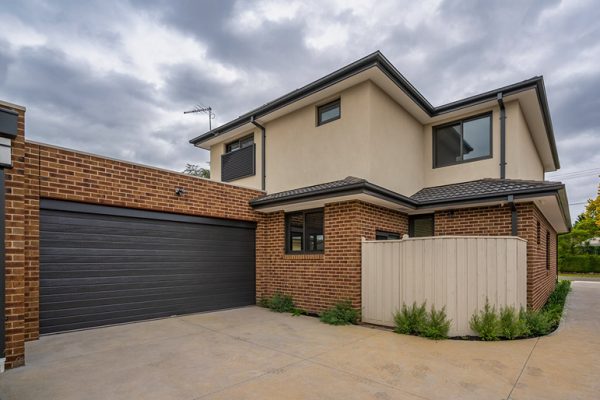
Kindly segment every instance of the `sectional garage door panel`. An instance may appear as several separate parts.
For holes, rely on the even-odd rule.
[[[253,224],[202,218],[185,218],[175,215],[153,213],[132,210],[120,209],[43,200],[40,219],[40,333],[49,333],[196,312],[255,304],[255,231]]]

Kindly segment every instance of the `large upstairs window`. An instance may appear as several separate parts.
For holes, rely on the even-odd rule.
[[[492,115],[490,113],[473,117],[438,126],[433,128],[433,167],[437,168],[461,163],[489,158],[492,156],[492,126],[491,121]]]

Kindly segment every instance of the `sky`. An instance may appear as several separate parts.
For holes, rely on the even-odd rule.
[[[207,167],[208,152],[193,147],[188,140],[208,130],[208,117],[203,114],[182,114],[197,105],[211,106],[215,112],[214,127],[379,49],[405,77],[435,106],[543,74],[562,168],[545,179],[565,181],[573,219],[582,211],[588,198],[595,197],[600,177],[600,7],[592,1],[443,1],[439,0],[370,2],[362,0],[310,1],[203,1],[141,0],[40,1],[6,1],[0,9],[0,99],[27,106],[26,133],[29,139],[107,156],[180,171],[189,163]]]

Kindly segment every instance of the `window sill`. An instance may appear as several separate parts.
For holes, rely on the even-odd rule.
[[[323,259],[324,257],[324,253],[308,253],[298,254],[284,253],[284,258],[289,259]]]

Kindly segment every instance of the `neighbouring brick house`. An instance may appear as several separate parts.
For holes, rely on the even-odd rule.
[[[4,241],[5,356],[8,368],[24,364],[24,343],[46,333],[252,304],[259,298],[280,292],[292,295],[297,305],[315,314],[341,299],[350,299],[355,307],[361,307],[361,239],[382,240],[444,235],[517,236],[527,240],[527,304],[535,309],[542,305],[556,282],[556,235],[571,228],[564,185],[544,180],[544,173],[560,168],[542,78],[538,77],[443,106],[433,107],[378,51],[304,87],[271,102],[190,141],[211,153],[212,180],[208,180],[25,140],[25,108],[0,101],[13,125],[0,129],[13,153],[4,169],[5,200]]]

